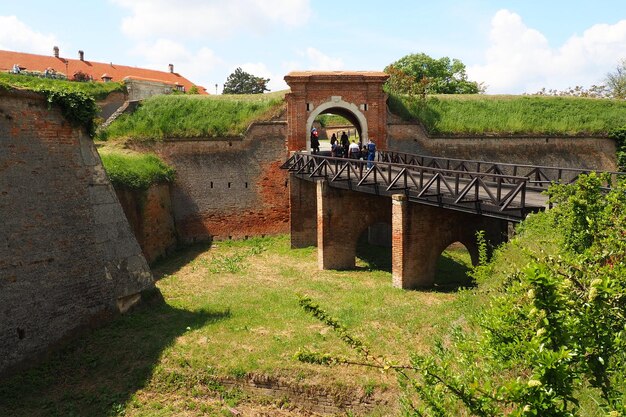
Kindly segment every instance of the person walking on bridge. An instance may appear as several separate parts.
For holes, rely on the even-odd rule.
[[[367,167],[368,171],[373,166],[373,162],[375,158],[376,151],[376,147],[374,142],[371,138],[368,140],[367,149],[368,149],[367,160],[368,160]]]
[[[359,159],[360,155],[360,150],[358,144],[353,140],[348,149],[348,157],[351,159]]]
[[[318,154],[320,151],[319,133],[316,128],[312,128],[311,133],[311,137],[310,137],[312,152],[314,154]]]

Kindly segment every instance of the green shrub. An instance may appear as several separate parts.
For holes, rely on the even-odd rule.
[[[169,182],[173,182],[175,173],[174,169],[168,166],[156,156],[151,154],[134,155],[130,155],[111,153],[105,153],[101,155],[103,164],[112,184],[116,187],[121,187],[129,189],[146,189],[155,184]]]

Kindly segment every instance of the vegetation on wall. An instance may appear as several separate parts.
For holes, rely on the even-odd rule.
[[[80,82],[34,77],[25,75],[5,73],[0,72],[0,85],[4,85],[10,87],[35,91],[46,90],[55,90],[69,92],[78,92],[89,96],[96,100],[105,99],[111,92],[118,91],[124,91],[125,88],[124,83],[118,82],[103,83],[99,82]]]
[[[390,94],[388,102],[391,111],[407,120],[419,120],[430,134],[439,135],[496,135],[501,134],[522,135],[607,135],[611,130],[626,125],[626,102],[619,100],[583,98],[575,97],[513,96],[461,95],[441,95],[429,96],[423,99],[410,97],[405,95]]]
[[[614,130],[610,132],[609,136],[615,140],[616,144],[616,152],[618,169],[623,172],[626,172],[626,127],[622,127]]]
[[[127,138],[143,140],[159,140],[167,138],[212,137],[241,136],[252,122],[260,120],[268,120],[280,113],[284,105],[284,91],[268,94],[204,96],[190,95],[155,96],[143,101],[134,113],[121,116],[99,135],[100,139]]]
[[[124,86],[122,83],[110,83],[76,82],[6,73],[0,73],[0,87],[22,89],[44,94],[49,104],[59,106],[64,116],[73,126],[83,126],[91,137],[95,132],[95,120],[98,110],[95,100],[106,97],[110,92],[123,90]]]
[[[101,157],[103,164],[112,184],[116,187],[144,190],[155,184],[171,182],[174,180],[175,173],[174,169],[168,166],[156,156],[152,154],[134,154],[106,153],[102,152]]]

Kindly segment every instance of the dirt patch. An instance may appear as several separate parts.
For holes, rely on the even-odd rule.
[[[391,390],[366,392],[363,388],[319,386],[272,376],[255,374],[249,374],[242,378],[221,378],[217,380],[227,388],[237,388],[249,395],[251,401],[241,405],[238,410],[247,409],[251,414],[241,414],[245,415],[253,415],[318,416],[342,414],[349,412],[359,415],[369,414],[378,410],[385,410],[385,415],[392,415],[397,413],[397,392]],[[266,414],[268,406],[261,406],[265,402],[271,402],[274,409],[279,408],[281,412],[290,414]]]

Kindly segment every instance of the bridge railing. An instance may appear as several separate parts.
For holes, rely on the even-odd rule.
[[[437,157],[383,150],[378,152],[378,161],[429,167],[450,169],[456,171],[461,171],[497,174],[528,178],[528,188],[545,190],[553,183],[563,183],[567,184],[575,182],[581,174],[588,174],[594,170],[531,165],[525,164],[516,164]],[[619,178],[626,178],[626,173],[607,171],[595,171],[609,174],[610,180],[607,184],[607,188]]]
[[[372,169],[368,169],[368,161],[312,155],[305,152],[295,152],[282,167],[297,176],[311,181],[317,178],[326,178],[332,186],[382,195],[405,194],[409,200],[427,204],[517,221],[523,219],[529,212],[543,209],[543,203],[527,204],[527,190],[528,178],[520,176],[470,171],[384,161],[369,161]]]

